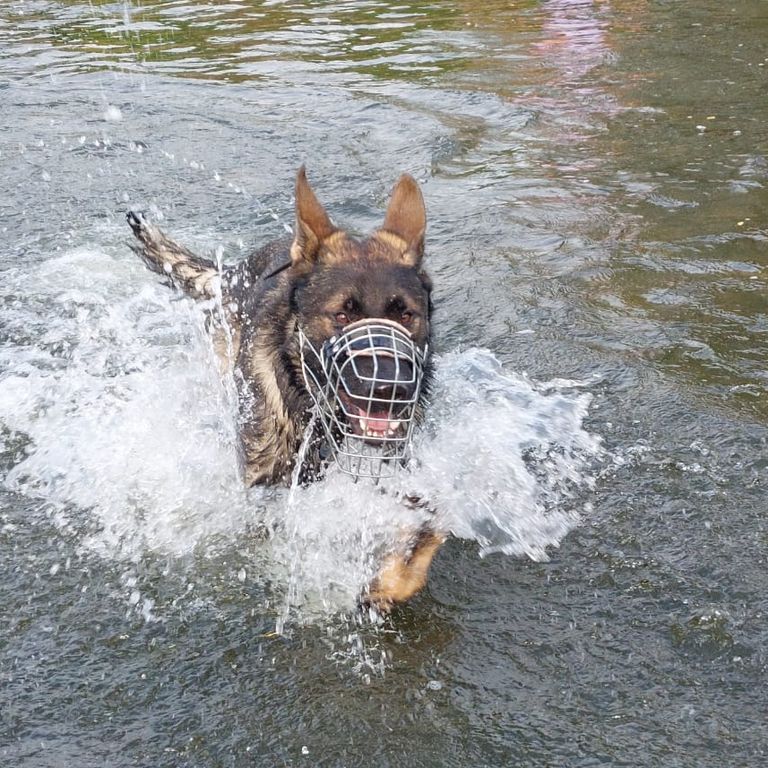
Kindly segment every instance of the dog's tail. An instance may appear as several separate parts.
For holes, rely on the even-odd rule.
[[[165,235],[160,229],[146,221],[141,214],[132,211],[127,214],[127,219],[138,242],[131,246],[150,270],[162,275],[173,285],[195,299],[208,299],[215,298],[219,289],[220,273],[215,263],[207,259],[197,256]]]

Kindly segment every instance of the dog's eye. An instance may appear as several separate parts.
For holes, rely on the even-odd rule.
[[[349,324],[349,316],[344,312],[339,312],[335,314],[335,319],[339,324],[344,325]]]
[[[402,325],[407,326],[411,324],[414,318],[414,314],[411,310],[406,310],[401,313],[401,321]]]

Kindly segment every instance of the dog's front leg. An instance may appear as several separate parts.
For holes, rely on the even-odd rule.
[[[396,604],[408,600],[423,588],[426,583],[429,567],[436,553],[446,538],[445,534],[437,533],[426,525],[407,537],[403,545],[385,557],[378,574],[370,586],[364,602],[380,611],[386,613]]]

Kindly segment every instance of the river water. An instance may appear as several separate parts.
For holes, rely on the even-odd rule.
[[[764,766],[768,749],[768,527],[764,489],[768,479],[768,5],[764,1],[524,0],[517,2],[64,2],[0,2],[0,767],[420,766]],[[402,511],[380,494],[335,477],[307,489],[244,492],[236,473],[231,388],[216,372],[199,309],[167,292],[129,251],[125,211],[138,207],[188,245],[233,261],[292,226],[292,179],[301,162],[336,222],[362,233],[380,224],[391,184],[405,170],[421,181],[428,209],[428,263],[435,285],[438,387],[409,482],[435,501],[452,536],[436,558],[427,590],[385,620],[356,613],[355,596],[372,571],[377,549]]]

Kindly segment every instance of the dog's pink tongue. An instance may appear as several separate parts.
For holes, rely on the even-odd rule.
[[[365,410],[354,406],[359,415],[356,419],[352,419],[355,430],[363,434],[381,436],[385,436],[391,432],[395,432],[400,427],[400,421],[390,419],[389,412],[373,413],[369,413]]]

